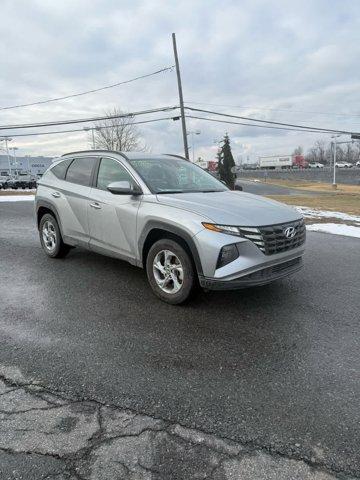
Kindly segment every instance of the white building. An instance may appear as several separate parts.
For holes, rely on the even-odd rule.
[[[40,156],[35,157],[29,156],[23,157],[25,156],[14,157],[13,155],[9,155],[10,162],[11,166],[11,170],[12,174],[23,173],[29,173],[32,175],[42,175],[44,172],[52,162],[53,158]],[[2,154],[0,157],[0,176],[3,175],[4,176],[9,175],[9,165],[8,156]]]

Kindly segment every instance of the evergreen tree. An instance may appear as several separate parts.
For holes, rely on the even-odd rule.
[[[218,164],[217,168],[219,175],[220,180],[222,180],[224,175],[224,169],[223,169],[221,148],[219,148],[217,154],[217,158]]]
[[[218,153],[218,169],[220,180],[224,181],[230,189],[234,189],[235,185],[235,175],[232,171],[232,168],[236,165],[231,151],[230,140],[227,132],[224,137],[223,144],[220,151]]]

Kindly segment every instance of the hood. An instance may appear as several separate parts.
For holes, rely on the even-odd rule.
[[[169,195],[163,194],[157,195],[157,200],[162,204],[171,206],[196,213],[203,216],[217,224],[247,226],[260,226],[271,225],[293,221],[300,219],[302,215],[294,209],[283,204],[260,196],[244,192],[230,191],[222,192],[170,194]]]

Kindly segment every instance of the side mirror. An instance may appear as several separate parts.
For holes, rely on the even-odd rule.
[[[107,190],[114,194],[119,195],[139,195],[143,194],[139,186],[131,184],[129,181],[116,181],[118,182],[114,182],[110,183],[107,187]]]
[[[235,186],[234,190],[241,191],[243,191],[243,187],[241,185],[235,184]]]

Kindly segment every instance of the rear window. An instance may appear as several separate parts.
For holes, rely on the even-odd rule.
[[[73,160],[74,159],[66,159],[64,160],[53,167],[52,166],[51,171],[57,178],[61,179],[64,179],[66,174],[67,169]]]
[[[73,160],[73,161],[67,170],[65,180],[69,182],[85,186],[90,186],[92,172],[96,159],[92,157],[82,157]]]

